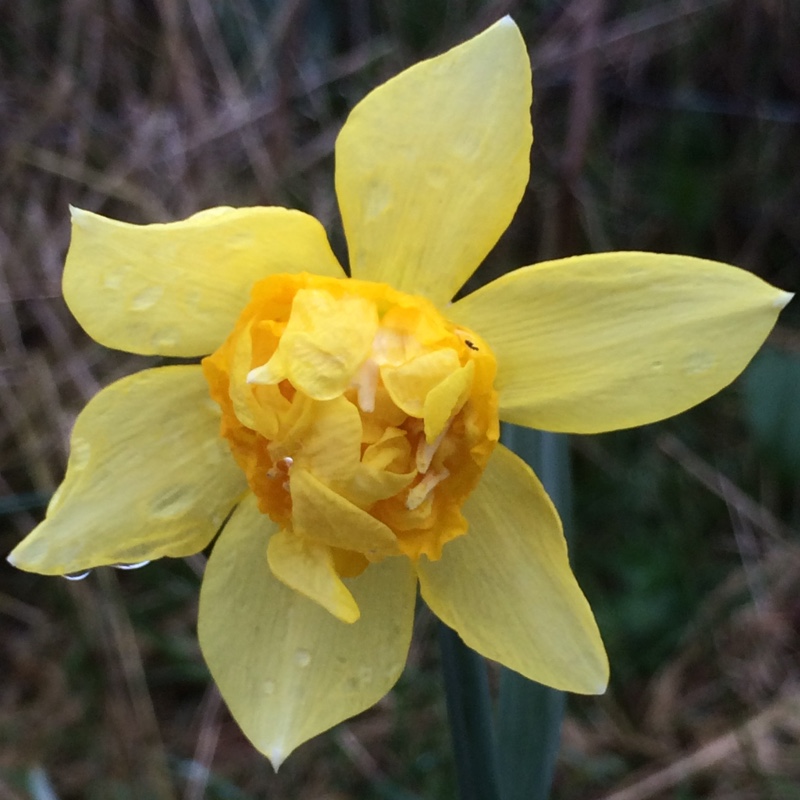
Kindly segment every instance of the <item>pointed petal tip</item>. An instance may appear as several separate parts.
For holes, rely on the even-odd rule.
[[[17,569],[28,572],[34,572],[42,574],[46,574],[37,567],[36,559],[30,557],[30,553],[22,552],[27,549],[30,549],[26,547],[27,538],[19,542],[14,548],[6,557],[7,562],[12,566]]]
[[[356,604],[355,608],[345,608],[342,613],[333,615],[346,624],[352,624],[358,621],[362,615],[360,609]]]
[[[286,371],[282,369],[276,369],[276,360],[274,357],[269,361],[263,364],[250,370],[246,377],[246,384],[269,385],[273,385],[278,383],[286,377]]]
[[[277,774],[289,753],[284,752],[283,747],[272,747],[266,754],[276,774]]]
[[[513,19],[510,14],[505,15],[505,16],[498,20],[496,24],[499,26],[510,26],[516,28],[518,27]]]
[[[794,298],[795,294],[791,292],[780,291],[773,302],[774,306],[779,309],[782,309],[786,307],[790,301]]]
[[[267,384],[271,382],[270,379],[271,376],[266,364],[262,365],[262,366],[251,369],[246,376],[246,384]]]
[[[85,209],[70,204],[68,207],[73,224],[80,224],[93,213]]]

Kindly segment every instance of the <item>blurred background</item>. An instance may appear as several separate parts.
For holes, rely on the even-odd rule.
[[[347,113],[370,89],[420,59],[444,51],[510,12],[523,31],[535,70],[532,179],[513,224],[471,284],[545,258],[612,249],[675,251],[734,263],[789,291],[800,284],[800,5],[790,0],[0,0],[0,551],[4,556],[39,519],[64,470],[69,432],[76,413],[102,385],[158,361],[106,350],[90,340],[70,317],[59,292],[71,204],[134,222],[169,221],[213,205],[279,204],[306,210],[322,220],[341,259],[347,259],[333,188],[333,147]],[[731,388],[689,413],[646,429],[571,439],[575,485],[574,566],[600,622],[612,664],[612,685],[604,698],[570,698],[554,792],[556,800],[800,798],[800,312],[790,307],[762,353]],[[0,800],[344,798],[451,799],[455,786],[433,619],[421,608],[406,672],[394,692],[370,711],[301,747],[276,775],[233,724],[209,679],[195,639],[196,604],[202,563],[163,560],[137,572],[98,570],[82,583],[23,574],[0,562]]]

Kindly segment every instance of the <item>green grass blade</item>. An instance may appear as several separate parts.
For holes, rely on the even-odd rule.
[[[545,800],[549,797],[560,741],[560,733],[566,699],[563,693],[529,680],[510,670],[503,669],[501,674],[497,720],[497,751],[498,779],[502,800]],[[565,436],[531,430],[511,425],[504,425],[503,442],[529,463],[539,477],[560,512],[566,532],[571,529],[571,481],[567,440]]]

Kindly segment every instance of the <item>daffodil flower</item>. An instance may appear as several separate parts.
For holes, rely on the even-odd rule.
[[[120,380],[99,393],[76,419],[66,476],[41,523],[9,556],[22,569],[53,575],[199,552],[218,535],[199,595],[199,638],[206,661],[233,715],[254,745],[278,765],[298,744],[375,703],[392,687],[404,667],[418,587],[429,608],[475,650],[541,683],[578,693],[601,693],[607,684],[608,663],[592,613],[573,576],[558,516],[533,472],[498,442],[499,419],[546,430],[590,433],[640,425],[680,412],[718,391],[744,369],[790,296],[737,268],[695,258],[645,253],[603,253],[526,266],[455,302],[450,301],[509,225],[529,177],[531,78],[526,48],[516,25],[507,17],[466,43],[405,71],[366,97],[351,113],[336,142],[336,187],[349,249],[351,277],[339,266],[320,223],[304,213],[280,208],[216,208],[171,224],[130,225],[76,209],[64,276],[64,296],[79,323],[101,344],[131,352],[176,357],[207,356],[200,365],[156,367]]]

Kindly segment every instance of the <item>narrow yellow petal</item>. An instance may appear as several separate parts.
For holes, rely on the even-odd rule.
[[[590,609],[572,574],[558,516],[536,477],[522,461],[503,446],[496,447],[479,486],[468,499],[463,510],[470,524],[467,534],[445,544],[440,561],[419,560],[417,567],[422,596],[434,613],[457,632],[470,648],[536,681],[563,690],[587,694],[604,692],[608,677],[608,665],[600,635]]]
[[[378,327],[378,317],[375,305],[371,300],[355,295],[336,297],[323,289],[301,289],[294,297],[290,317],[275,354],[267,364],[252,371],[248,377],[249,382],[276,382],[287,377],[296,388],[315,400],[327,400],[342,394],[351,383],[357,371],[370,353],[374,337]]]
[[[422,418],[424,413],[426,397],[435,387],[461,368],[458,354],[451,348],[444,348],[424,353],[398,365],[386,364],[379,369],[385,387],[395,405],[411,416]]]
[[[309,472],[296,466],[292,468],[290,479],[293,524],[296,531],[310,538],[334,547],[361,552],[369,558],[378,558],[399,553],[396,537],[390,528],[319,481]]]
[[[327,483],[347,480],[358,468],[361,457],[361,442],[362,424],[357,408],[343,396],[325,401],[315,401],[297,393],[292,404],[292,414],[269,447],[270,452],[275,460],[289,456],[298,467],[311,471],[320,480]],[[295,417],[295,407],[298,411]]]
[[[388,428],[383,431],[379,439],[365,448],[361,462],[349,481],[343,486],[343,493],[358,506],[366,508],[381,500],[400,494],[417,476],[411,456],[411,447],[405,432],[396,428]]]
[[[63,291],[70,310],[89,335],[105,346],[137,353],[188,357],[209,354],[225,339],[248,300],[253,283],[269,274],[309,272],[344,278],[320,222],[304,213],[275,207],[210,209],[178,222],[135,226],[74,208],[72,238],[65,265]]]
[[[267,550],[267,559],[273,575],[287,585],[320,605],[343,622],[351,623],[356,621],[360,615],[358,606],[336,571],[330,548],[289,531],[283,530],[271,536]]]
[[[448,313],[454,320],[474,328],[489,344],[498,360],[497,386],[501,419],[546,430],[592,433],[647,424],[680,412],[704,400],[731,382],[745,367],[771,330],[780,311],[791,296],[770,286],[752,274],[727,265],[685,256],[630,252],[588,255],[539,264],[512,272],[454,304]]]
[[[266,562],[267,539],[278,530],[269,518],[259,513],[252,495],[238,507],[211,554],[201,590],[199,616],[199,638],[204,657],[235,720],[252,742],[277,768],[299,744],[373,705],[393,686],[402,670],[410,643],[415,599],[415,581],[407,558],[395,558],[368,567],[361,575],[346,582],[363,615],[351,625],[340,621],[327,611],[275,579]]]
[[[452,418],[464,405],[472,388],[475,371],[475,364],[472,360],[453,372],[427,394],[424,405],[424,429],[427,442],[432,443],[442,432],[447,424]]]
[[[70,456],[65,479],[50,504],[46,518],[8,557],[20,569],[49,574],[66,574],[105,564],[136,563],[164,556],[185,556],[199,551],[211,541],[231,508],[247,489],[245,477],[232,458],[226,442],[219,435],[220,411],[210,398],[200,366],[172,366],[140,372],[116,382],[95,396],[77,418],[71,439]]]
[[[353,109],[336,142],[336,187],[349,249],[352,274],[357,278],[388,283],[399,289],[426,296],[438,304],[447,303],[492,248],[510,222],[527,184],[532,136],[530,120],[531,78],[527,49],[514,22],[507,16],[478,36],[436,58],[419,63],[370,93]]]

